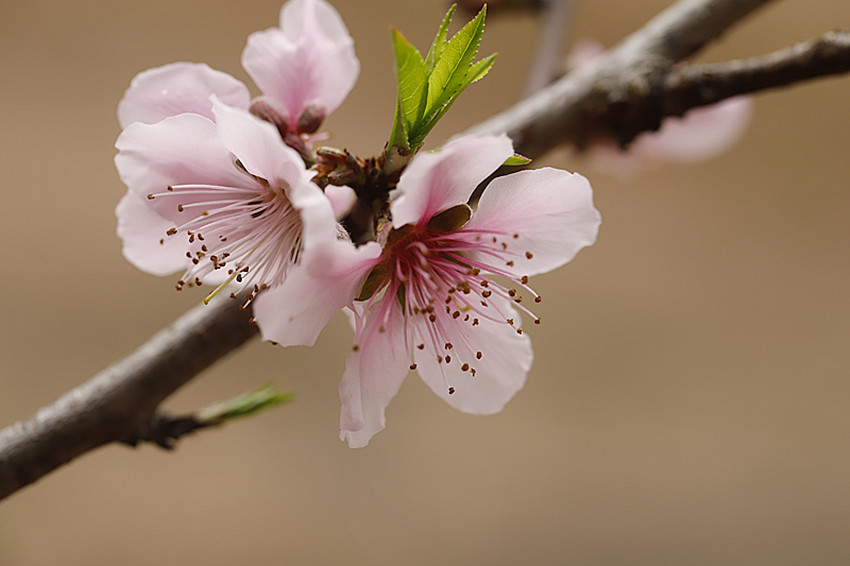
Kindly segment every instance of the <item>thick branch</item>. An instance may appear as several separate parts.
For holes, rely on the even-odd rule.
[[[41,409],[30,419],[15,424],[0,433],[0,498],[5,497],[63,464],[99,446],[116,441],[132,442],[138,438],[142,424],[147,422],[162,401],[200,372],[257,334],[256,327],[249,324],[250,313],[239,308],[237,302],[228,299],[195,308],[161,331],[132,354],[65,395],[52,405]]]
[[[663,89],[665,114],[680,115],[690,108],[714,103],[733,96],[789,85],[801,81],[850,71],[850,32],[838,29],[811,40],[763,56],[720,63],[696,64],[673,70],[667,78]]]
[[[603,56],[594,64],[566,76],[503,112],[470,129],[462,135],[506,132],[511,137],[518,152],[533,157],[561,143],[571,142],[582,147],[589,138],[599,135],[614,136],[625,144],[642,131],[657,129],[663,116],[656,93],[674,64],[691,55],[754,10],[771,0],[682,0],[666,10]]]
[[[466,133],[509,133],[518,151],[531,157],[567,140],[580,145],[591,135],[614,133],[625,143],[639,132],[656,127],[667,111],[683,112],[683,108],[665,105],[663,94],[669,90],[692,105],[707,103],[709,95],[685,95],[702,80],[721,89],[723,72],[706,72],[711,66],[696,66],[675,72],[673,64],[689,56],[767,0],[681,0],[607,54],[596,65],[569,75]],[[249,315],[229,300],[211,306],[195,308],[130,355],[27,420],[0,431],[0,499],[34,481],[59,466],[105,443],[144,440],[143,430],[163,400],[205,368],[255,335],[257,330],[248,324]],[[751,85],[749,91],[847,70],[847,34],[838,34],[827,41],[815,42],[767,57],[776,60],[773,65],[749,62],[761,80],[744,78],[746,71],[730,69]],[[811,52],[810,63],[792,54]]]

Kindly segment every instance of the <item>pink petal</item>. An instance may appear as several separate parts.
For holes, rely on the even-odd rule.
[[[547,272],[571,260],[581,248],[594,243],[601,219],[599,212],[593,207],[591,186],[583,176],[557,169],[544,168],[515,173],[493,180],[484,192],[471,219],[460,232],[472,235],[478,230],[500,232],[504,234],[509,245],[526,257],[516,261],[515,272],[518,276]]]
[[[187,245],[184,239],[170,238],[166,237],[166,231],[173,226],[173,222],[157,214],[150,205],[148,199],[128,191],[116,207],[116,214],[118,222],[117,232],[123,243],[122,251],[126,259],[141,270],[156,275],[167,275],[185,268],[188,262],[186,257]]]
[[[403,173],[398,186],[398,196],[391,206],[393,225],[399,227],[408,224],[424,225],[436,213],[461,203],[466,203],[477,185],[499,167],[513,152],[512,143],[506,135],[497,136],[465,137],[451,142],[438,151],[418,154]]]
[[[362,334],[360,342],[347,358],[345,371],[339,389],[341,402],[340,435],[341,440],[347,441],[351,448],[365,447],[373,435],[385,428],[385,409],[400,387],[409,370],[410,354],[405,346],[402,332],[380,332],[379,324],[370,324],[366,320],[366,327]],[[394,309],[391,325],[396,328],[402,328],[403,322],[400,309]]]
[[[325,189],[325,194],[331,203],[336,220],[340,220],[346,216],[351,210],[356,201],[356,194],[352,188],[346,186],[328,185]]]
[[[220,140],[214,123],[208,119],[194,114],[180,114],[150,125],[136,122],[127,127],[118,138],[116,145],[119,152],[114,159],[121,178],[131,192],[143,197],[165,191],[169,185],[188,184],[210,184],[242,187],[251,180],[233,165],[233,157]],[[160,215],[175,222],[182,221],[172,199],[154,199],[149,203]],[[191,197],[180,202],[185,203],[191,202]]]
[[[666,160],[687,163],[710,159],[727,150],[740,139],[748,127],[752,112],[752,99],[742,96],[728,99],[712,105],[690,110],[681,118],[673,117],[665,118],[659,131],[643,134],[635,141],[633,151],[647,159]]]
[[[313,345],[320,332],[335,313],[352,302],[359,293],[364,279],[374,265],[380,253],[380,247],[373,242],[355,249],[353,245],[344,241],[334,241],[313,249],[305,250],[305,263],[290,270],[282,284],[262,293],[254,302],[255,319],[264,339],[279,343],[284,346],[295,345]]]
[[[223,145],[238,158],[247,171],[268,181],[274,186],[286,188],[309,181],[311,176],[306,170],[303,160],[297,152],[283,143],[278,132],[272,125],[257,118],[245,110],[227,106],[214,98],[213,109],[218,127],[218,135]]]
[[[167,117],[185,113],[195,113],[213,119],[210,96],[214,95],[227,104],[238,107],[247,108],[250,101],[250,93],[244,84],[228,74],[215,70],[204,64],[180,62],[148,70],[137,75],[124,95],[118,106],[118,118],[122,129],[137,121],[150,124],[157,122]]]
[[[309,104],[317,104],[328,114],[339,106],[353,87],[359,73],[359,63],[354,53],[353,41],[339,15],[330,5],[322,0],[290,0],[281,10],[280,27],[254,33],[250,37],[241,58],[243,66],[264,94],[281,104],[288,114],[290,125],[294,125],[302,110]]]
[[[533,354],[529,337],[524,332],[521,336],[507,323],[496,322],[482,318],[477,326],[470,328],[468,324],[459,323],[439,310],[443,326],[448,329],[446,340],[452,344],[452,349],[435,352],[430,346],[423,350],[414,350],[419,375],[432,391],[456,409],[473,414],[492,414],[500,411],[504,406],[523,386],[533,359]],[[499,307],[502,313],[518,322],[520,318],[510,306],[503,303]],[[450,363],[438,363],[436,357],[448,355],[452,358]],[[462,369],[464,363],[475,369],[475,375]],[[477,359],[477,350],[482,353],[481,359]],[[449,395],[449,387],[455,390]]]

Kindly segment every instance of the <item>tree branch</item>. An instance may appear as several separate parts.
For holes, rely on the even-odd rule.
[[[768,0],[682,0],[661,14],[591,66],[566,77],[466,132],[481,134],[508,133],[520,153],[533,157],[562,142],[583,143],[592,135],[608,134],[626,143],[641,131],[656,128],[666,113],[676,113],[729,96],[849,70],[847,33],[837,32],[763,58],[717,65],[697,65],[678,69],[673,65],[693,53]],[[27,419],[0,431],[0,499],[86,452],[110,442],[131,443],[155,439],[145,432],[154,420],[161,402],[207,367],[257,334],[256,328],[248,324],[249,314],[239,309],[234,301],[225,300],[193,309],[130,355]]]
[[[222,299],[205,306],[201,305],[189,311],[171,325],[154,336],[131,355],[108,368],[25,421],[17,423],[0,432],[0,499],[38,479],[54,469],[95,448],[111,442],[133,443],[144,439],[144,429],[162,401],[204,369],[257,334],[257,328],[249,324],[250,313],[239,308],[238,301]]]
[[[681,115],[690,108],[711,104],[730,97],[783,86],[806,80],[850,71],[850,31],[836,30],[816,38],[763,56],[720,63],[696,64],[673,70],[665,80],[664,91],[664,107],[666,115]]]
[[[640,132],[657,129],[663,116],[657,94],[674,64],[693,54],[750,13],[772,0],[682,0],[667,9],[592,64],[566,76],[503,112],[466,131],[462,135],[506,132],[513,141],[517,151],[530,157],[538,156],[547,150],[562,143],[571,142],[582,148],[590,138],[601,135],[614,137],[625,145]]]

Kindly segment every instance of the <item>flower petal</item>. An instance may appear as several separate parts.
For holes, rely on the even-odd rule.
[[[117,224],[117,232],[123,243],[122,252],[126,259],[143,271],[156,275],[167,275],[185,268],[188,262],[186,256],[187,244],[184,239],[170,238],[166,237],[166,231],[173,226],[173,222],[157,214],[146,199],[128,191],[116,207]]]
[[[707,106],[690,110],[681,118],[669,117],[664,120],[659,130],[641,135],[635,142],[635,152],[649,159],[668,160],[689,163],[708,159],[723,152],[740,139],[748,126],[752,112],[752,101],[749,97],[739,96]]]
[[[180,62],[144,71],[136,76],[120,102],[118,108],[118,118],[122,129],[137,121],[150,124],[157,122],[167,117],[185,113],[195,113],[213,119],[210,96],[214,95],[227,104],[238,107],[247,108],[250,102],[250,93],[244,84],[230,75],[213,69],[205,64]]]
[[[521,258],[512,269],[518,276],[547,272],[571,260],[581,248],[594,243],[601,219],[599,212],[593,207],[591,185],[582,175],[551,168],[522,171],[493,180],[484,192],[472,218],[460,232],[473,236],[479,230],[503,233],[510,247],[517,250]]]
[[[273,186],[287,188],[309,181],[311,174],[307,172],[302,159],[296,151],[283,143],[278,132],[272,125],[253,116],[248,111],[228,106],[214,98],[213,109],[218,127],[218,135],[223,145],[238,158],[247,171],[268,181]]]
[[[414,350],[419,375],[432,391],[456,409],[473,414],[490,414],[499,412],[524,384],[533,359],[533,354],[529,337],[525,333],[519,334],[509,324],[481,318],[479,324],[473,327],[453,319],[438,309],[441,325],[445,330],[444,337],[453,347],[437,352],[429,345],[423,350]],[[498,309],[505,317],[520,321],[515,309],[502,301]],[[439,363],[436,357],[448,355],[452,358],[450,363]],[[463,370],[463,364],[469,364],[467,370]],[[453,387],[453,393],[449,394],[449,387]]]
[[[133,123],[124,130],[115,144],[119,151],[114,160],[122,180],[132,192],[143,198],[150,194],[162,193],[170,186],[181,184],[211,184],[238,187],[254,181],[233,166],[233,158],[218,136],[215,123],[208,119],[194,114],[180,114],[153,124]],[[174,200],[156,198],[149,203],[162,216],[175,222],[186,220],[178,214]],[[187,197],[181,204],[192,202],[192,197]]]
[[[255,319],[264,340],[271,340],[284,346],[295,345],[313,345],[321,331],[334,314],[342,308],[351,304],[380,253],[379,245],[373,242],[355,249],[353,245],[344,241],[336,241],[310,250],[303,263],[290,270],[282,284],[260,294],[254,302]]]
[[[242,56],[242,65],[264,94],[281,104],[288,114],[290,126],[294,127],[301,112],[310,104],[319,105],[327,115],[339,106],[353,87],[359,73],[359,62],[354,54],[353,41],[336,10],[323,0],[290,0],[281,10],[280,27],[254,33],[249,38]]]
[[[423,225],[435,214],[450,207],[467,202],[475,188],[513,154],[512,143],[506,135],[494,136],[469,136],[452,141],[439,151],[419,154],[415,157],[402,175],[398,184],[399,195],[391,205],[393,224],[397,228],[406,224]]]
[[[409,370],[410,354],[405,345],[402,332],[381,331],[381,326],[373,321],[366,320],[360,340],[346,360],[346,367],[339,389],[341,402],[340,439],[347,442],[351,448],[365,447],[373,435],[385,428],[385,409],[400,387]],[[404,322],[398,308],[392,311],[391,326],[401,328]],[[362,316],[362,312],[358,312],[356,316]]]

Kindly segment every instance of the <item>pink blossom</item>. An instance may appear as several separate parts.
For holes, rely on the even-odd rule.
[[[338,13],[325,0],[290,0],[281,9],[280,26],[251,34],[242,55],[243,66],[264,94],[254,105],[255,111],[264,118],[276,124],[281,130],[301,134],[311,134],[317,129],[324,117],[338,107],[353,87],[359,73],[359,63],[354,53],[353,42]],[[182,62],[145,71],[135,77],[119,105],[119,121],[123,129],[135,122],[151,123],[182,113],[195,113],[213,119],[210,97],[214,95],[223,102],[234,107],[248,109],[251,103],[248,88],[235,78],[202,64]]]
[[[211,283],[223,285],[232,281],[255,287],[253,291],[280,284],[302,254],[324,239],[336,239],[336,226],[330,203],[312,179],[298,153],[284,144],[275,128],[241,109],[233,108],[213,98],[212,107],[213,120],[199,114],[185,113],[165,118],[151,125],[136,121],[125,129],[116,143],[119,152],[115,159],[119,174],[129,190],[116,209],[124,256],[140,269],[160,276],[183,269],[177,288]]]
[[[749,123],[752,113],[752,101],[750,97],[740,96],[721,101],[715,104],[690,110],[681,117],[672,116],[664,119],[657,131],[642,133],[635,138],[625,151],[611,139],[592,140],[585,151],[591,167],[627,176],[668,163],[691,163],[711,159],[726,151],[742,137]],[[590,40],[585,40],[577,43],[569,57],[572,67],[583,67],[604,53],[602,46]]]
[[[436,394],[461,411],[477,414],[497,413],[523,385],[534,356],[518,310],[539,322],[530,307],[541,299],[528,285],[528,276],[554,269],[571,260],[581,248],[594,242],[601,217],[593,207],[591,185],[580,175],[549,168],[515,173],[492,181],[474,211],[466,204],[476,186],[513,154],[511,143],[506,136],[460,138],[436,152],[417,155],[402,175],[390,211],[393,220],[382,229],[379,240],[357,248],[344,241],[325,241],[311,256],[312,268],[293,274],[282,285],[259,296],[255,305],[255,317],[264,337],[284,344],[312,344],[327,320],[342,306],[350,307],[356,336],[341,383],[341,438],[354,447],[365,446],[385,425],[385,409],[409,371],[413,368]]]

